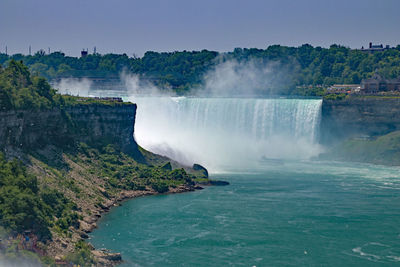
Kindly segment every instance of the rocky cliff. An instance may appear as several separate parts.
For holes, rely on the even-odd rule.
[[[339,142],[349,138],[359,138],[372,137],[386,134],[400,129],[400,98],[370,97],[352,97],[342,100],[323,100],[320,139],[322,144],[331,144]]]
[[[118,105],[96,104],[84,105],[76,105],[61,109],[42,110],[33,112],[28,110],[13,110],[0,112],[0,149],[4,151],[8,156],[19,156],[22,152],[42,150],[50,146],[53,146],[67,150],[74,147],[76,143],[83,142],[91,145],[112,144],[117,145],[121,150],[130,154],[138,154],[138,147],[133,138],[134,126],[136,110],[136,104],[130,104],[125,103]]]
[[[53,109],[11,110],[0,112],[0,152],[4,152],[8,158],[20,158],[26,167],[28,173],[23,181],[35,181],[35,192],[16,187],[10,173],[5,181],[7,186],[16,192],[15,198],[22,203],[26,198],[38,208],[32,213],[23,212],[36,219],[22,226],[17,230],[24,233],[27,229],[35,238],[40,237],[40,252],[27,247],[28,251],[37,253],[48,258],[40,260],[50,261],[54,266],[58,263],[85,266],[113,266],[120,262],[121,255],[96,250],[89,244],[82,242],[96,226],[96,222],[102,214],[126,199],[147,195],[163,193],[175,193],[191,191],[202,188],[197,184],[214,185],[207,178],[207,170],[199,165],[194,168],[185,167],[167,158],[154,154],[139,147],[133,138],[136,109],[136,104],[115,102],[77,103],[63,108]],[[0,262],[6,247],[9,252],[9,243],[4,245],[1,241],[5,239],[0,232]],[[24,242],[13,232],[8,234],[16,242]],[[0,153],[0,166],[5,167],[7,163]],[[60,209],[48,205],[56,203],[65,203]],[[18,259],[20,251],[15,249],[12,253]],[[27,191],[31,197],[36,197],[34,201],[24,195]],[[43,223],[37,223],[40,214]],[[0,219],[0,231],[4,228]],[[17,198],[22,190],[21,200]],[[22,186],[29,183],[17,183]],[[23,177],[17,173],[17,177]]]

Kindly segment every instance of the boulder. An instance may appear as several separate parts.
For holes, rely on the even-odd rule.
[[[108,266],[109,262],[114,262],[114,263],[123,261],[122,260],[122,257],[120,253],[110,253],[105,251],[97,250],[93,250],[92,253],[95,257]]]
[[[208,178],[208,172],[206,168],[199,164],[194,163],[192,169],[193,167],[193,170],[201,172],[205,178]]]

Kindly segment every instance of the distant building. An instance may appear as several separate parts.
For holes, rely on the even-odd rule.
[[[361,80],[361,92],[368,94],[381,92],[394,91],[400,91],[400,77],[396,79],[387,79],[381,78],[383,77],[378,74],[373,74],[375,75],[370,78]]]
[[[396,78],[398,79],[393,79],[387,80],[387,90],[390,91],[400,91],[400,77]]]
[[[86,50],[82,50],[81,53],[81,57],[86,57],[88,55],[88,51]]]
[[[370,52],[370,53],[382,51],[389,49],[390,49],[390,46],[388,45],[387,44],[384,48],[383,44],[375,45],[371,43],[373,42],[370,42],[369,45],[369,47],[367,48],[362,47],[361,50],[361,51]]]

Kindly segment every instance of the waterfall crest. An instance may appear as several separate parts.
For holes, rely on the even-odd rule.
[[[226,98],[197,98],[175,97],[137,97],[130,99],[138,105],[135,127],[135,137],[138,144],[149,150],[169,157],[186,164],[190,165],[195,162],[203,164],[213,171],[231,167],[248,166],[264,159],[307,159],[318,154],[321,149],[317,143],[322,100],[306,99],[260,99]]]

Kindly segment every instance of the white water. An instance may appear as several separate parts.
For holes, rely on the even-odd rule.
[[[298,99],[260,99],[238,98],[196,98],[174,97],[134,97],[129,100],[138,104],[135,127],[135,138],[139,145],[153,152],[164,155],[186,164],[201,163],[212,171],[221,171],[228,168],[244,166],[248,167],[258,162],[262,159],[307,159],[318,154],[321,149],[317,142],[322,100]]]

